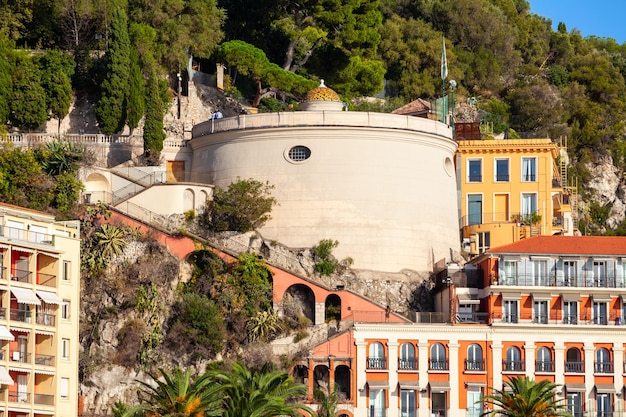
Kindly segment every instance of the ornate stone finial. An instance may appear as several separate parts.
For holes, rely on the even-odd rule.
[[[327,88],[326,87],[324,83],[324,79],[321,79],[321,81],[319,87],[323,88]]]

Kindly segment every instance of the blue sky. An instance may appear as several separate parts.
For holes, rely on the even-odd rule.
[[[613,38],[620,44],[626,43],[626,2],[622,0],[529,0],[531,12],[551,19],[553,23],[553,29],[556,30],[559,22],[564,22],[569,33],[575,28],[580,31],[583,37],[594,35],[606,38]]]

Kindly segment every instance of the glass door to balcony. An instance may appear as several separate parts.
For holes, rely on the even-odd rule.
[[[567,408],[573,417],[582,417],[582,397],[581,393],[577,392],[567,393]]]
[[[28,398],[27,389],[27,375],[25,374],[18,374],[17,377],[17,401],[21,403],[27,402],[27,396]]]
[[[478,224],[482,224],[482,194],[469,194],[468,197],[468,225]]]

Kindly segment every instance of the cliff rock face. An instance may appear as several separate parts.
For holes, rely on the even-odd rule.
[[[587,189],[591,192],[590,201],[594,201],[603,207],[607,205],[611,207],[608,217],[606,221],[606,225],[611,228],[617,228],[624,220],[626,216],[626,182],[623,174],[618,168],[614,166],[612,158],[607,155],[599,157],[596,162],[585,164],[590,174],[590,180],[586,185]],[[581,214],[583,219],[589,212],[589,202],[581,202]]]

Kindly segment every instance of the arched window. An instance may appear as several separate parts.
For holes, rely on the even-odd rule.
[[[523,363],[521,359],[521,352],[519,348],[514,346],[508,348],[506,352],[506,360],[504,364],[504,371],[523,371],[524,369]]]
[[[584,372],[584,364],[581,358],[581,353],[579,349],[575,348],[569,348],[566,353],[566,357],[565,370],[566,372],[575,373],[580,373]]]
[[[613,373],[613,365],[610,358],[610,352],[605,348],[599,348],[596,350],[596,354],[595,373]]]
[[[368,369],[386,369],[386,364],[384,348],[381,342],[372,342],[369,347]]]
[[[430,370],[447,370],[448,366],[445,347],[441,343],[437,343],[432,345],[430,355]]]
[[[465,369],[469,371],[484,371],[483,351],[481,346],[477,344],[472,344],[468,346],[467,353],[467,358],[465,362]]]
[[[417,364],[415,358],[415,346],[411,343],[403,343],[400,348],[400,352],[399,369],[408,369],[410,370],[417,369]]]
[[[552,352],[549,348],[544,346],[539,348],[537,352],[536,365],[536,372],[554,372],[554,363],[552,359]]]

